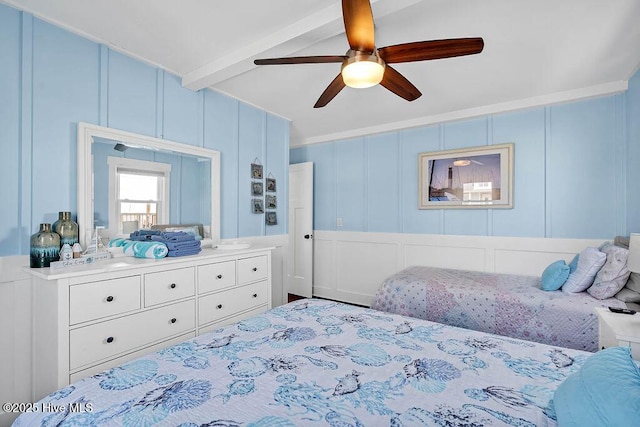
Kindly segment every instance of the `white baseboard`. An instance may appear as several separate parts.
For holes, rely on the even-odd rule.
[[[539,276],[551,262],[562,259],[568,262],[579,252],[587,246],[598,246],[605,241],[601,239],[563,239],[437,235],[394,233],[314,231],[314,276],[313,295],[370,306],[372,298],[384,279],[408,266],[414,265]]]

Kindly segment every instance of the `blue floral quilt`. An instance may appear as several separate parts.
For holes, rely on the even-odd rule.
[[[558,385],[591,355],[585,351],[571,350],[483,333],[324,300],[309,299],[297,301],[156,352],[55,391],[37,404],[48,410],[21,414],[14,426],[128,426],[167,425],[184,427],[205,426],[280,427],[299,426],[512,426],[556,426],[552,396]]]

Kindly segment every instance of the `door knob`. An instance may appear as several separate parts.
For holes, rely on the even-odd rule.
[[[312,234],[307,234],[305,235],[304,236],[305,239],[310,239],[312,238]]]

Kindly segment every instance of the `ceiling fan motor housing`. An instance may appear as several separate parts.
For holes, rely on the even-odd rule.
[[[367,52],[357,51],[351,49],[346,52],[347,59],[342,63],[341,70],[342,77],[345,84],[350,87],[359,88],[364,88],[371,87],[380,83],[383,77],[385,68],[385,64],[381,57],[377,54],[377,50],[372,53]]]

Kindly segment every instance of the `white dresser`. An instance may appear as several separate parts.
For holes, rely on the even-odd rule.
[[[120,364],[146,353],[179,342],[215,328],[268,310],[271,306],[271,248],[252,248],[247,250],[227,251],[205,248],[199,255],[156,260],[121,257],[87,266],[78,266],[52,271],[48,269],[29,269],[33,276],[34,328],[33,363],[34,398],[39,399],[51,392],[72,382]]]

